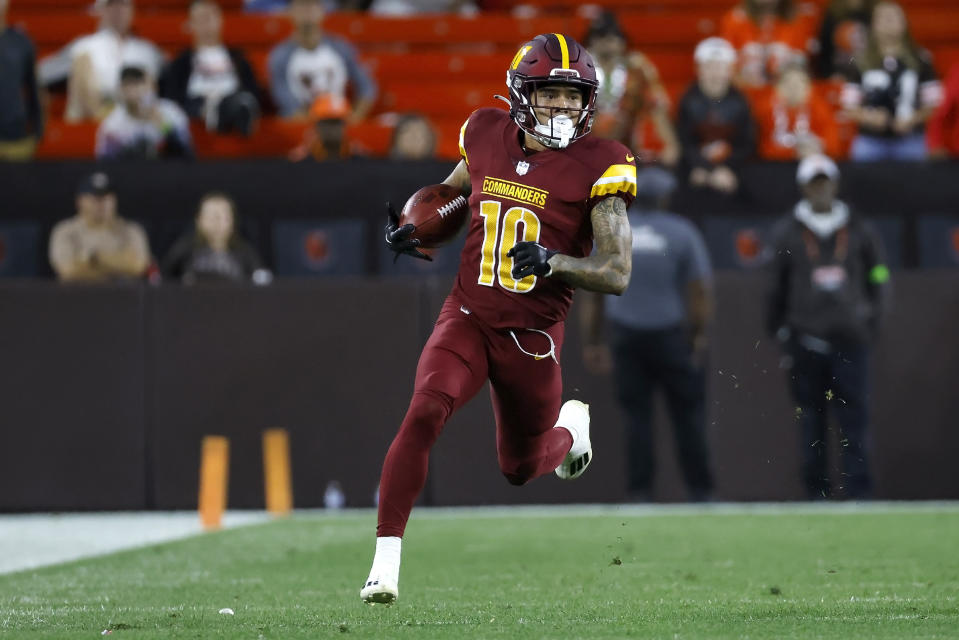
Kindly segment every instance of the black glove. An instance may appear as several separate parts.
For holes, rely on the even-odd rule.
[[[525,241],[516,243],[506,255],[515,259],[511,274],[514,279],[520,280],[532,274],[541,277],[548,277],[552,271],[548,261],[557,251],[547,249],[538,243]]]
[[[423,253],[416,248],[420,243],[420,239],[410,238],[416,227],[412,224],[406,224],[401,227],[399,225],[399,217],[396,213],[391,203],[387,202],[388,220],[385,230],[385,239],[388,246],[395,254],[394,264],[400,255],[404,254],[429,261],[434,260],[430,256]]]

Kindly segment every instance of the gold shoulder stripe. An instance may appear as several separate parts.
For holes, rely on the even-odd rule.
[[[631,182],[625,179],[617,178],[615,182],[610,182],[602,184],[597,184],[593,186],[590,195],[591,198],[607,195],[621,193],[628,193],[635,197],[637,192],[636,181]]]
[[[624,192],[635,196],[637,191],[636,174],[636,169],[634,165],[620,164],[616,164],[610,166],[606,171],[594,184],[591,190],[590,197],[594,197]]]
[[[459,151],[466,163],[469,167],[469,162],[467,154],[465,147],[465,132],[469,121],[469,117],[463,124],[460,130],[459,137]]]
[[[562,58],[562,69],[569,69],[569,51],[567,42],[563,34],[555,33],[560,45]]]

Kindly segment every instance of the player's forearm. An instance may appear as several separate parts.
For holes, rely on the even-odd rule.
[[[601,293],[622,294],[628,286],[631,270],[631,248],[632,242],[631,231],[628,221],[625,201],[618,197],[607,197],[593,207],[590,215],[596,248],[593,255],[581,259],[561,254],[554,255],[549,261],[552,277],[557,277],[575,287]]]
[[[584,258],[575,258],[561,254],[557,254],[549,260],[549,264],[552,269],[551,277],[556,277],[575,287],[595,292],[619,295],[625,291],[629,282],[631,266],[631,257],[628,253],[624,256],[618,255],[595,255]]]

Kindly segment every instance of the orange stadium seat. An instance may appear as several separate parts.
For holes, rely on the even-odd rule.
[[[620,21],[623,29],[633,45],[641,49],[649,44],[666,45],[682,47],[684,51],[691,51],[695,44],[707,37],[715,35],[718,27],[718,19],[694,13],[644,14],[629,13],[621,16]]]
[[[514,53],[503,55],[498,53],[486,54],[451,54],[440,51],[403,54],[389,53],[372,54],[363,56],[363,60],[374,74],[383,82],[395,80],[433,82],[460,81],[505,82],[505,68]]]
[[[74,13],[87,12],[93,3],[93,0],[16,0],[12,3],[15,8],[28,2],[32,10],[72,12]],[[154,12],[171,11],[186,12],[191,0],[140,0],[136,5],[138,14],[145,14]],[[219,5],[226,11],[242,11],[244,0],[218,0]]]
[[[932,48],[936,68],[940,75],[945,77],[953,66],[959,64],[959,43],[936,47]]]
[[[939,43],[954,43],[959,42],[959,4],[954,3],[948,6],[921,8],[912,8],[908,10],[908,18],[911,31],[914,38],[919,44],[927,47]]]
[[[695,71],[693,57],[691,51],[676,52],[671,50],[666,51],[654,49],[649,50],[641,49],[653,63],[656,67],[663,82],[688,81],[693,77]]]
[[[444,82],[425,86],[421,83],[409,84],[399,83],[383,86],[378,106],[382,111],[419,112],[431,116],[455,116],[459,114],[464,118],[474,109],[485,106],[494,106],[498,102],[493,98],[493,94],[502,94],[504,90],[501,82],[484,82],[450,83]]]
[[[304,122],[284,120],[277,118],[264,118],[259,122],[257,134],[248,139],[233,135],[222,135],[208,132],[202,124],[195,122],[190,124],[197,156],[201,158],[245,157],[282,157],[302,142],[304,132],[308,125]]]
[[[97,20],[86,13],[73,14],[50,12],[26,12],[11,10],[9,18],[9,23],[26,31],[39,49],[57,50],[79,36],[93,32],[97,26]]]
[[[72,159],[92,158],[94,153],[97,127],[97,123],[84,123],[70,124],[51,119],[47,123],[44,137],[36,152],[36,158],[43,159],[70,158]]]
[[[515,49],[533,34],[548,32],[563,32],[578,33],[584,30],[587,24],[584,19],[564,16],[547,16],[528,19],[519,19],[506,14],[481,14],[475,17],[445,16],[418,16],[404,19],[356,16],[349,14],[332,14],[328,18],[324,26],[331,32],[343,35],[360,48],[372,48],[395,45],[413,48],[426,46],[467,45],[506,46]]]

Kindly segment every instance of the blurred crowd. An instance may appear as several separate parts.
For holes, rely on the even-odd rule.
[[[119,215],[117,197],[109,175],[103,172],[95,172],[81,181],[76,192],[76,212],[74,216],[58,223],[52,231],[49,244],[49,260],[60,282],[113,282],[145,278],[154,284],[162,279],[187,284],[206,282],[224,282],[269,284],[273,278],[255,248],[241,236],[238,229],[236,204],[227,193],[210,192],[202,196],[198,204],[194,222],[159,261],[152,254],[147,235],[141,225]]]
[[[626,143],[642,161],[680,169],[692,185],[729,194],[737,190],[737,167],[750,158],[792,162],[817,152],[858,161],[935,159],[959,153],[959,69],[953,69],[944,85],[938,76],[930,53],[913,39],[904,7],[888,0],[833,0],[820,4],[783,0],[743,0],[723,14],[715,33],[688,53],[695,62],[696,79],[673,105],[655,65],[612,13],[590,5],[580,10],[593,19],[586,33],[577,34],[595,56],[602,81],[594,132]],[[223,11],[216,0],[192,0],[183,19],[193,43],[168,60],[155,44],[136,35],[134,0],[96,0],[91,10],[99,20],[98,31],[64,43],[63,48],[37,62],[28,32],[5,25],[8,0],[0,0],[0,51],[12,69],[0,79],[0,159],[29,160],[44,132],[43,92],[66,92],[61,113],[48,114],[69,122],[99,122],[95,148],[96,158],[193,156],[190,120],[217,135],[258,136],[258,122],[263,115],[308,123],[301,143],[288,152],[293,160],[337,158],[363,152],[348,137],[349,126],[368,120],[378,100],[378,83],[349,41],[322,28],[327,11],[364,11],[385,17],[438,12],[465,14],[506,9],[522,14],[523,6],[496,1],[440,0],[250,0],[245,10],[275,12],[289,20],[292,34],[269,52],[267,77],[257,77],[245,51],[225,44]],[[387,154],[394,158],[429,158],[436,154],[438,132],[428,118],[414,113],[391,113],[386,117],[395,133]]]

